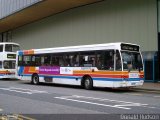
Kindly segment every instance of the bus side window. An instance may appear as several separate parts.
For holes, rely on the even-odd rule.
[[[107,70],[114,70],[114,50],[107,50],[109,51],[105,51],[105,63],[104,68]]]
[[[53,54],[52,59],[52,63],[51,61],[52,66],[58,66],[59,64],[58,60],[59,62],[59,60],[58,56],[54,56]]]
[[[23,61],[25,66],[31,66],[31,56],[23,56]]]
[[[104,68],[104,52],[103,51],[99,51],[98,53],[97,51],[96,60],[96,65],[99,70],[103,70]]]
[[[64,64],[63,62],[63,66],[71,66],[70,59],[69,55],[67,54],[68,55],[63,55],[63,59],[62,57]]]
[[[91,67],[95,66],[96,60],[96,56],[95,52],[82,52],[80,55],[80,60],[79,58],[80,64],[80,66],[87,67]]]
[[[2,61],[0,61],[0,68],[2,68]]]
[[[64,61],[63,56],[59,56],[59,66],[64,66]]]
[[[22,58],[22,56],[18,56],[18,66],[24,65],[21,63],[23,63]]]
[[[6,44],[5,47],[5,51],[8,52],[12,52],[12,45],[10,44]]]
[[[0,52],[3,52],[3,45],[0,45]]]
[[[51,64],[51,55],[49,53],[48,55],[42,56],[41,55],[41,60],[40,65],[45,66],[50,66]]]
[[[34,56],[32,56],[32,65],[35,66],[40,66],[41,64],[41,60],[40,56],[36,55]]]
[[[74,54],[76,55],[70,56],[71,58],[71,66],[76,67],[80,66],[79,65],[79,55],[78,55]]]
[[[116,70],[122,70],[122,64],[119,51],[117,49],[116,52],[116,62],[115,60],[116,64]]]

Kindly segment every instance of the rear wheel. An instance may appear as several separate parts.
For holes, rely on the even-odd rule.
[[[37,85],[39,84],[39,78],[38,74],[33,74],[31,83]]]
[[[93,82],[91,77],[85,77],[84,80],[84,88],[88,90],[94,89],[93,88]]]

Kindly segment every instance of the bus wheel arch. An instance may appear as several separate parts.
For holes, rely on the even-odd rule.
[[[32,74],[31,83],[37,85],[39,84],[39,75],[37,73],[33,73],[35,74]]]
[[[82,78],[81,82],[81,86],[86,89],[89,90],[93,89],[93,81],[90,75],[84,75]]]

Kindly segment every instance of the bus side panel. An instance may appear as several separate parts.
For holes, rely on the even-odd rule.
[[[62,84],[73,85],[81,85],[81,79],[76,79],[76,77],[66,76],[51,76],[53,77],[49,76],[48,77],[51,78],[53,80],[47,81],[45,79],[46,76],[44,76],[40,75],[39,80],[39,82],[50,83]]]
[[[129,78],[129,73],[127,72],[116,72],[112,71],[114,72],[109,71],[111,72],[106,71],[102,73],[100,71],[96,71],[98,72],[95,72],[95,74],[92,74],[93,84],[94,87],[110,87],[114,88],[123,87],[131,87],[136,86],[143,85],[143,78],[140,76],[143,76],[143,72],[140,73],[136,72],[135,73],[135,74],[139,74],[139,77],[135,78]]]
[[[34,73],[38,73],[38,69],[37,71],[38,67],[27,67],[29,66],[25,67],[19,66],[17,70],[17,73],[18,79],[25,80],[31,80],[32,78],[32,74]]]
[[[110,81],[101,81],[93,80],[94,87],[108,87],[115,88],[126,87],[130,87],[139,86],[143,85],[143,80],[133,81],[124,81],[123,79],[120,81],[112,81],[114,80]]]

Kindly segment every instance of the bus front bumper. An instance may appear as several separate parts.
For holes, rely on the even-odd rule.
[[[120,85],[119,87],[134,87],[134,86],[142,86],[144,82],[144,80],[139,80],[139,81],[123,81],[119,84]],[[118,87],[118,86],[117,87]]]

